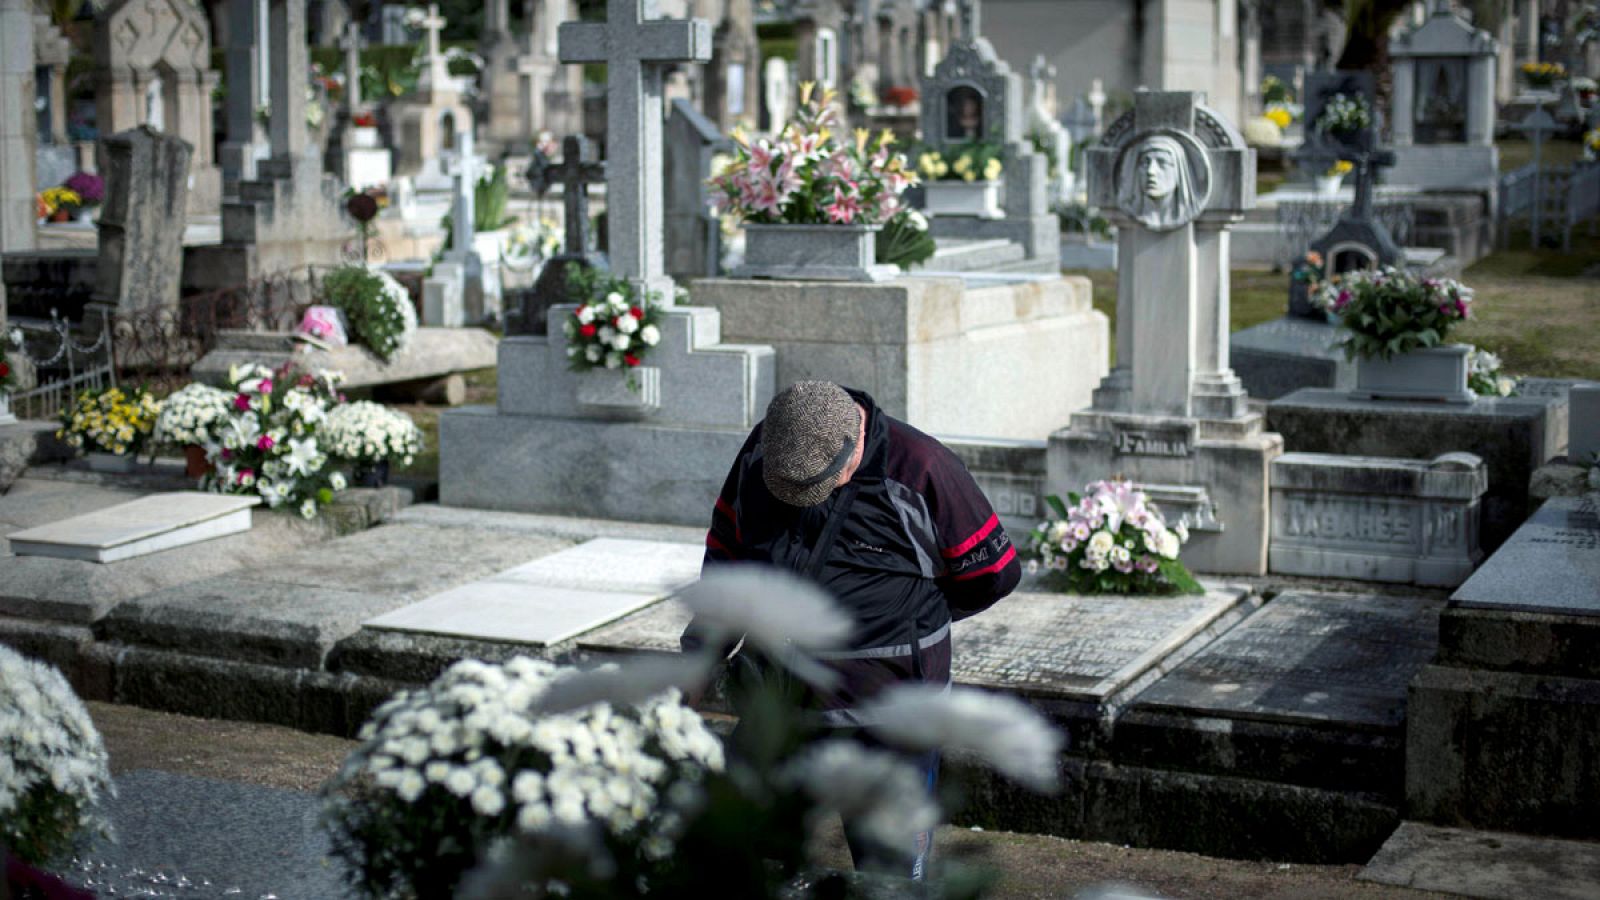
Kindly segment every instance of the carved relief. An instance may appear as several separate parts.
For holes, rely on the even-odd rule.
[[[1156,231],[1169,231],[1190,223],[1205,206],[1210,193],[1211,171],[1206,152],[1193,137],[1179,132],[1166,130],[1151,133],[1125,147],[1119,156],[1116,169],[1117,205],[1121,210],[1147,228]]]

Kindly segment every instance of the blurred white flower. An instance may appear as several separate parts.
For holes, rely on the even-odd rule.
[[[899,848],[910,847],[916,834],[936,826],[941,815],[919,770],[893,752],[869,749],[853,741],[837,739],[818,742],[793,759],[779,777],[804,789],[823,808],[838,812],[873,840],[887,847]]]
[[[833,673],[803,654],[842,647],[854,629],[854,622],[821,587],[778,568],[758,565],[717,566],[677,596],[694,613],[696,625],[704,631],[707,646],[723,646],[741,637],[813,684],[826,685],[834,679]]]
[[[934,685],[908,683],[889,688],[858,710],[871,731],[890,743],[912,750],[962,750],[974,753],[1005,775],[1038,790],[1053,790],[1057,784],[1058,758],[1064,744],[1064,735],[1028,704],[1014,696],[964,688],[945,689]]]

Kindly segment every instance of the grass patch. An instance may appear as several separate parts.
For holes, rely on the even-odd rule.
[[[414,458],[412,465],[394,468],[391,474],[421,481],[433,481],[438,479],[439,459],[438,422],[444,407],[422,404],[396,404],[391,407],[409,414],[423,433],[424,450]],[[498,370],[494,367],[463,373],[467,384],[466,405],[493,404],[497,397]]]
[[[1288,301],[1288,275],[1263,269],[1232,269],[1230,274],[1231,304],[1230,330],[1235,331],[1278,318],[1286,313]],[[1087,277],[1093,285],[1092,306],[1107,316],[1114,335],[1116,324],[1117,271],[1109,270],[1064,270],[1064,274]],[[1115,348],[1113,340],[1112,352],[1114,356]]]
[[[1579,141],[1547,137],[1542,148],[1542,166],[1558,166],[1569,165],[1581,158],[1582,148]],[[1508,172],[1532,162],[1533,146],[1531,142],[1520,139],[1506,139],[1495,142],[1499,152],[1499,167],[1501,172]]]

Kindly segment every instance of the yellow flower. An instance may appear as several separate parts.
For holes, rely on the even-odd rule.
[[[870,136],[869,130],[865,128],[857,128],[854,133],[855,139],[855,145],[858,152],[864,152],[867,140]]]
[[[817,84],[813,81],[806,81],[801,83],[800,88],[800,101],[802,105],[810,103],[811,96]]]
[[[731,139],[739,146],[748,146],[748,137],[746,132],[742,125],[736,125],[730,132]]]
[[[1288,110],[1281,107],[1275,107],[1265,112],[1265,117],[1273,122],[1281,129],[1287,128],[1292,123],[1292,117]]]
[[[878,146],[880,148],[892,145],[895,141],[895,136],[890,129],[884,128],[880,134]]]
[[[942,161],[937,164],[935,175],[935,177],[944,177],[950,170],[950,165]]]
[[[1002,169],[1002,164],[999,158],[994,158],[989,160],[984,169],[984,178],[987,180],[994,180],[1000,176]]]
[[[966,171],[962,176],[965,181],[972,182],[976,180],[977,173],[972,171]]]
[[[954,161],[952,168],[959,174],[964,174],[972,167],[972,161],[969,155],[963,154]]]

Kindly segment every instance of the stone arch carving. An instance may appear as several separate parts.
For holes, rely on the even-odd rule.
[[[165,130],[193,145],[192,168],[212,166],[213,130],[209,102],[218,75],[210,69],[210,26],[203,10],[186,0],[114,0],[98,15],[94,42],[97,129],[105,136],[142,124],[145,116],[145,85],[160,77]]]

